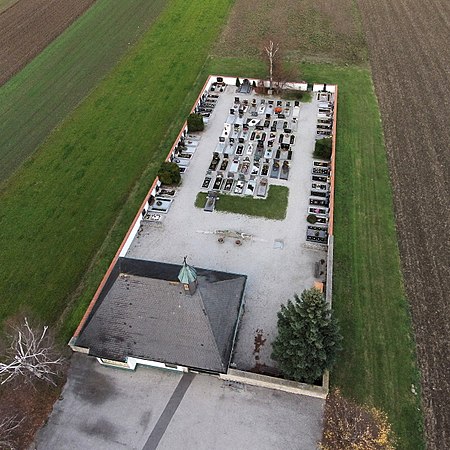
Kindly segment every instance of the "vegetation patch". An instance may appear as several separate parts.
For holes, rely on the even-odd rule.
[[[252,197],[240,197],[231,195],[221,194],[216,203],[216,211],[227,212],[252,216],[264,217],[269,219],[280,220],[285,219],[288,202],[289,189],[284,186],[270,186],[268,194],[266,199],[255,199]],[[197,196],[195,203],[195,207],[202,208],[205,206],[207,194],[200,191]]]
[[[110,0],[97,0],[94,5],[27,65],[27,66],[0,89],[0,183],[11,175],[44,141],[47,137],[62,121],[92,90],[101,79],[105,77],[131,47],[144,33],[163,9],[167,2],[163,0],[121,0],[112,7]],[[98,105],[98,113],[110,114],[102,105]],[[111,102],[108,107],[114,108]]]
[[[231,0],[212,0],[206,9],[200,0],[189,3],[189,8],[183,0],[173,0],[152,27],[114,70],[49,139],[36,155],[8,180],[0,194],[0,239],[2,243],[0,298],[0,321],[14,314],[25,305],[46,324],[53,325],[71,300],[75,309],[73,315],[65,316],[61,334],[65,340],[72,334],[143,199],[205,80],[202,72],[208,51],[227,15]],[[88,267],[91,275],[85,279],[81,289],[76,291]]]
[[[376,408],[358,404],[343,397],[339,390],[335,388],[327,397],[324,415],[324,426],[323,437],[319,447],[322,450],[350,450],[354,449],[377,450],[394,450],[396,447],[396,440],[387,417],[385,413]]]
[[[0,13],[4,11],[16,3],[17,3],[18,0],[0,0]]]
[[[169,162],[165,161],[162,164],[158,172],[158,177],[162,184],[167,185],[177,185],[181,182],[181,177],[180,170],[177,164],[173,162]]]
[[[203,116],[200,114],[192,113],[188,116],[187,123],[188,127],[188,131],[193,133],[194,132],[203,131],[204,129],[204,125]]]
[[[273,344],[272,358],[277,361],[283,374],[291,380],[313,384],[322,377],[326,370],[331,370],[335,363],[338,353],[341,349],[340,343],[342,338],[339,332],[339,327],[333,312],[327,304],[323,294],[315,288],[303,291],[300,299],[296,293],[293,301],[289,300],[286,305],[282,305],[278,315],[278,334]]]
[[[310,103],[312,100],[312,93],[309,91],[303,91],[287,90],[283,90],[281,94],[282,98],[288,100],[298,100],[304,103]]]
[[[331,158],[332,150],[332,139],[329,137],[325,138],[324,138],[316,140],[314,152],[314,157],[320,159],[324,159],[328,160]]]
[[[333,305],[344,337],[343,348],[331,377],[332,384],[342,389],[342,394],[360,403],[377,407],[386,412],[398,439],[397,445],[399,449],[423,448],[422,418],[418,393],[420,383],[415,361],[414,347],[411,335],[411,323],[401,275],[390,180],[377,101],[374,94],[370,71],[363,69],[304,64],[301,69],[307,80],[338,84],[339,90],[338,98],[334,235]]]

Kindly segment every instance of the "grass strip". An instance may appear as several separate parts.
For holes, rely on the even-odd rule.
[[[4,180],[30,156],[52,131],[117,63],[120,59],[143,34],[168,3],[164,0],[122,0],[114,3],[113,8],[110,0],[97,0],[89,10],[76,21],[20,72],[0,89],[0,156],[2,163],[0,167],[0,182]]]
[[[409,309],[403,286],[393,208],[392,193],[379,111],[369,69],[315,64],[302,64],[300,68],[302,78],[310,82],[322,82],[339,85],[335,199],[333,305],[339,319],[344,337],[344,350],[331,376],[332,384],[340,387],[345,395],[359,402],[377,406],[386,411],[399,439],[398,449],[424,449],[423,419],[420,409],[420,382],[416,362]],[[242,74],[246,76],[264,76],[263,68],[254,61],[249,61],[250,72],[245,72],[247,61],[243,59],[225,59],[223,65],[218,57],[210,60],[211,71],[225,75]],[[412,393],[412,384],[418,393]]]
[[[0,0],[0,13],[1,13],[16,3],[17,3],[18,0]]]
[[[289,189],[284,186],[270,186],[266,199],[256,199],[252,197],[240,197],[232,195],[220,194],[216,203],[216,210],[222,212],[227,212],[252,216],[263,217],[275,220],[281,220],[285,219],[288,202]],[[207,194],[199,191],[196,198],[195,206],[199,208],[203,208],[206,202]]]
[[[89,266],[96,277],[85,280],[87,287],[85,296],[75,299],[76,314],[69,317],[61,333],[69,333],[89,300],[105,269],[105,263],[110,261],[167,152],[205,79],[202,71],[211,44],[217,36],[230,8],[231,0],[211,0],[206,9],[202,1],[171,0],[165,10],[139,43],[51,137],[45,144],[3,187],[0,197],[0,239],[2,243],[0,298],[0,321],[24,309],[30,311],[47,323],[54,324],[63,311]],[[108,245],[101,247],[108,235]],[[110,231],[113,223],[118,226]]]

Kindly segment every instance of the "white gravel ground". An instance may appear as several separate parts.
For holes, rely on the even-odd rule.
[[[315,100],[301,105],[299,124],[288,181],[272,180],[269,183],[289,186],[289,202],[286,218],[280,221],[219,212],[207,213],[193,205],[199,191],[214,150],[236,93],[235,88],[228,86],[219,101],[200,140],[198,147],[170,209],[160,224],[144,224],[143,229],[135,238],[127,253],[128,257],[181,264],[185,255],[193,266],[229,272],[246,274],[248,278],[245,299],[246,305],[239,332],[233,361],[238,369],[249,370],[262,363],[272,368],[276,364],[270,359],[271,343],[276,335],[277,314],[281,304],[292,298],[294,293],[300,293],[314,284],[314,263],[322,258],[326,259],[326,251],[306,243],[306,220],[309,194],[311,183],[312,152],[314,147],[317,104]],[[231,230],[250,234],[252,238],[244,241],[241,246],[235,245],[235,239],[226,238],[224,243],[220,244],[214,230]],[[259,334],[267,341],[255,352],[255,337]],[[283,248],[274,248],[275,239],[283,241]],[[259,96],[249,95],[250,100],[255,97]]]

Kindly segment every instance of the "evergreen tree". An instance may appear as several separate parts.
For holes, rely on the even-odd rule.
[[[273,344],[272,358],[277,361],[284,375],[292,380],[312,383],[321,377],[326,369],[331,369],[335,362],[342,338],[340,334],[338,324],[327,304],[323,295],[319,290],[313,288],[302,292],[300,299],[296,293],[293,303],[290,299],[286,306],[282,305],[278,315],[278,335]]]

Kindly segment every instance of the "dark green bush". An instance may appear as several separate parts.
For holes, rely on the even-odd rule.
[[[278,315],[278,334],[272,345],[273,350],[272,357],[278,364],[285,377],[297,381],[312,383],[321,378],[325,370],[333,367],[336,361],[338,352],[342,349],[340,344],[342,339],[337,321],[329,307],[321,291],[313,289],[303,291],[300,298],[295,293],[293,301],[289,300],[286,305],[282,305]]]
[[[312,214],[309,214],[307,217],[307,222],[312,223],[310,224],[314,224],[317,222],[317,218],[316,215]]]
[[[331,158],[332,148],[332,139],[330,138],[322,138],[324,139],[317,140],[315,144],[314,157],[316,158],[329,160]]]
[[[241,83],[239,78],[237,76],[236,81],[236,87],[240,87]]]
[[[201,114],[191,113],[188,118],[187,121],[188,127],[188,131],[191,132],[203,131],[204,130],[204,126],[203,117]]]
[[[169,185],[177,185],[180,183],[181,179],[180,171],[178,165],[175,163],[166,161],[162,163],[158,173],[158,176],[162,184]]]

